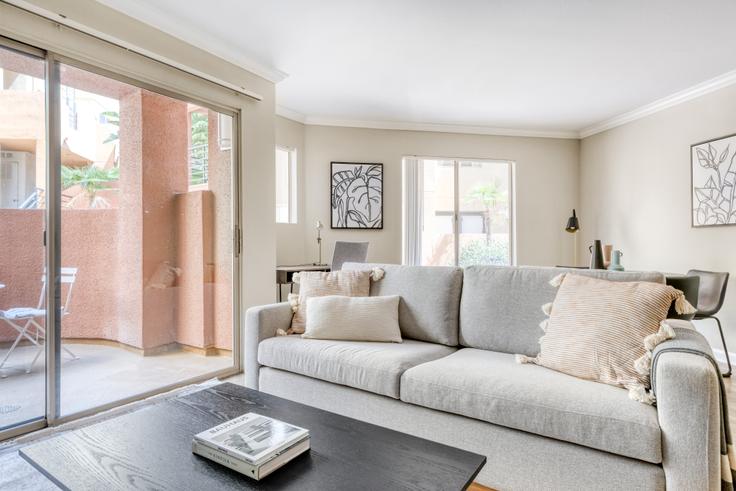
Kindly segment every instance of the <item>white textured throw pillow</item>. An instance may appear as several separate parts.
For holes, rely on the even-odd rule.
[[[307,301],[307,308],[309,314],[306,320],[306,328],[302,338],[360,341],[402,342],[398,318],[399,296],[354,297],[334,296],[311,297]]]

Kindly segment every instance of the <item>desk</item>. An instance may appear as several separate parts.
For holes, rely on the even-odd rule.
[[[293,274],[299,272],[304,271],[331,272],[331,266],[327,264],[304,264],[302,265],[284,265],[276,267],[276,280],[278,292],[278,301],[282,302],[282,285],[289,284],[291,292],[293,289]]]

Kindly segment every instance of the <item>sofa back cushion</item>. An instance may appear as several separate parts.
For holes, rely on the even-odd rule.
[[[541,308],[546,303],[553,302],[558,289],[548,284],[551,279],[562,272],[573,272],[577,274],[616,281],[649,281],[664,284],[664,275],[657,272],[615,272],[603,270],[584,270],[561,268],[481,266],[465,267],[460,311],[459,343],[463,346],[507,353],[514,353],[535,356],[540,352],[539,338],[544,334],[539,325],[546,317]]]
[[[343,270],[369,270],[375,267],[381,267],[385,272],[385,276],[380,281],[372,282],[369,296],[380,296],[397,295],[401,297],[399,305],[399,321],[402,337],[454,346],[458,345],[458,325],[460,301],[463,279],[463,269],[453,267],[407,266],[377,264],[347,263],[343,265]]]

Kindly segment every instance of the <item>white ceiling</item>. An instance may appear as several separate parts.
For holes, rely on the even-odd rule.
[[[287,75],[277,86],[277,104],[293,115],[311,122],[358,121],[378,126],[399,123],[443,124],[576,134],[605,121],[736,69],[736,3],[732,0],[367,0],[210,0],[97,0],[182,39],[273,79]]]

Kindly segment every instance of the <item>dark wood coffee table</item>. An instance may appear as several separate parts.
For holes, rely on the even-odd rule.
[[[207,389],[158,403],[112,419],[69,432],[23,448],[20,452],[25,459],[61,488],[75,490],[98,489],[108,491],[121,489],[224,490],[237,489],[366,490],[411,489],[422,490],[461,490],[469,486],[486,461],[483,456],[373,425],[229,383],[224,383]],[[311,450],[260,481],[255,481],[191,453],[192,435],[251,410],[310,429]]]

